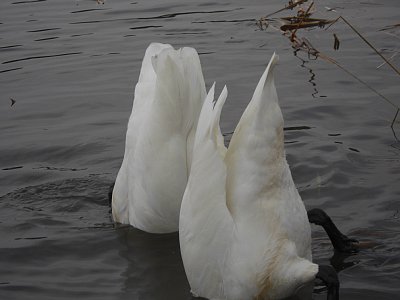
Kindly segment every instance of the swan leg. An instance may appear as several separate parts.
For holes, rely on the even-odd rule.
[[[322,209],[315,208],[307,211],[309,222],[311,223],[322,226],[330,239],[335,250],[340,252],[353,253],[358,251],[358,246],[359,242],[357,240],[349,238],[345,235],[341,233],[331,219]]]
[[[353,266],[358,264],[360,262],[357,260],[353,259],[349,261],[346,261],[347,258],[352,257],[352,253],[347,253],[343,252],[335,251],[333,255],[330,259],[330,263],[334,269],[338,272],[339,272]]]
[[[339,300],[339,291],[340,283],[338,279],[338,276],[336,272],[332,266],[326,265],[319,265],[319,269],[317,274],[316,277],[317,278],[323,281],[323,283],[327,286],[328,290],[327,296],[327,300]]]

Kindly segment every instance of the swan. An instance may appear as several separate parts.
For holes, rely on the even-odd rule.
[[[206,93],[205,85],[199,58],[195,49],[187,47],[176,50],[169,44],[153,43],[147,47],[142,64],[138,82],[135,88],[134,102],[128,124],[124,157],[111,193],[112,214],[114,221],[125,224],[130,224],[139,229],[152,233],[166,233],[178,230],[180,206],[182,198],[186,185],[192,158],[192,151],[197,122]]]
[[[185,270],[193,295],[215,300],[281,299],[293,295],[300,287],[309,285],[317,276],[328,285],[328,299],[338,299],[339,284],[336,273],[330,266],[319,266],[312,262],[310,222],[325,226],[327,230],[336,230],[336,235],[331,233],[333,239],[342,240],[343,249],[352,245],[352,240],[341,234],[322,210],[314,209],[308,214],[293,181],[284,150],[283,118],[274,83],[273,70],[279,57],[274,53],[254,92],[253,96],[236,127],[228,148],[224,146],[223,138],[219,125],[221,111],[227,96],[227,87],[224,87],[218,99],[214,101],[215,82],[208,93],[201,111],[195,136],[191,169],[181,205],[179,228],[179,237],[182,257]],[[335,245],[340,248],[338,241]]]

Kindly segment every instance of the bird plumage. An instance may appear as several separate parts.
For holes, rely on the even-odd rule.
[[[112,199],[112,212],[114,220],[121,223],[130,224],[144,231],[155,233],[163,233],[177,231],[178,227],[180,206],[191,165],[194,136],[199,115],[206,92],[199,58],[197,52],[192,48],[173,49],[170,45],[152,43],[147,49],[143,60],[138,82],[136,86],[133,106],[127,129],[125,151],[124,158],[116,179]]]
[[[300,286],[313,280],[319,267],[311,262],[311,235],[306,210],[294,184],[285,156],[283,141],[283,118],[279,105],[272,72],[278,58],[274,54],[257,86],[251,101],[242,116],[233,135],[228,150],[224,146],[219,124],[221,110],[227,96],[226,87],[214,104],[214,85],[210,90],[202,107],[194,143],[193,159],[187,186],[182,200],[179,229],[181,252],[186,272],[193,294],[215,300],[280,299],[291,295]]]

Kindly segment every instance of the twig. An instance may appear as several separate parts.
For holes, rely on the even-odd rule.
[[[395,52],[389,59],[389,60],[393,60],[393,58],[399,54],[399,52]],[[385,62],[384,62],[378,66],[377,65],[377,69],[378,69],[385,65],[387,63]]]
[[[293,42],[292,47],[306,51],[310,55],[314,56],[316,59],[319,58],[324,60],[335,65],[352,77],[365,86],[370,90],[379,96],[388,103],[398,110],[400,109],[400,107],[394,103],[374,88],[350,71],[344,67],[334,59],[324,54],[315,48],[307,39],[304,38],[300,41],[297,37]]]
[[[395,116],[391,124],[391,128],[394,136],[397,141],[399,141],[399,139],[397,137],[396,133],[394,129],[394,124],[396,120],[400,110],[399,107],[396,112]]]
[[[297,21],[288,25],[281,26],[280,30],[284,31],[284,35],[290,40],[295,51],[302,50],[308,53],[309,60],[311,56],[315,59],[319,58],[335,65],[381,98],[396,109],[396,114],[391,124],[391,128],[393,132],[395,139],[399,142],[394,129],[394,125],[400,112],[400,107],[382,94],[377,90],[332,58],[322,53],[312,46],[310,42],[305,38],[299,38],[296,34],[299,29],[314,26],[314,22],[310,22],[309,13],[314,4],[312,1],[305,13],[297,13]],[[325,22],[325,24],[331,23],[324,29],[326,30],[341,19],[377,54],[386,62],[379,66],[380,67],[386,63],[400,76],[400,70],[395,66],[368,41],[347,19],[340,15],[337,19]],[[260,19],[259,22],[262,26],[263,21],[265,21],[267,17],[271,16],[288,8],[288,6],[282,9],[270,14],[265,17]],[[335,33],[334,35],[334,49],[338,51],[340,42]],[[308,1],[301,1],[294,3],[290,0],[291,8]],[[389,59],[393,59],[396,53]],[[286,19],[291,20],[291,18],[287,18]],[[400,24],[396,24],[398,27]]]
[[[365,86],[379,96],[388,103],[398,110],[400,109],[397,105],[390,100],[378,91],[367,83],[354,74],[344,67],[331,57],[327,56],[320,52],[318,52],[318,57],[335,65],[341,69],[349,75]]]
[[[299,29],[301,25],[304,21],[304,20],[308,15],[308,14],[313,6],[314,4],[314,2],[311,2],[311,3],[307,10],[304,14],[304,15],[300,17],[300,22],[299,22],[297,27],[292,33],[291,38],[292,43],[294,39],[294,38],[296,35],[297,30]]]
[[[292,9],[299,5],[303,4],[304,3],[309,1],[307,0],[299,0],[301,1],[294,2],[290,2],[290,4],[278,10],[263,17],[262,19],[265,19],[269,17],[285,10]]]
[[[325,28],[325,30],[327,30],[336,23],[338,23],[336,22],[340,19],[340,15],[339,17],[332,21],[330,25]]]
[[[363,36],[355,27],[342,16],[338,17],[343,20],[361,39],[371,48],[390,66],[398,75],[400,75],[400,71],[387,59],[364,37]]]
[[[398,108],[396,112],[395,116],[391,124],[392,129],[399,113],[400,109]]]

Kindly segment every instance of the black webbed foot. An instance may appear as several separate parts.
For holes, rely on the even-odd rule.
[[[333,255],[330,259],[330,263],[334,269],[338,272],[353,266],[359,263],[359,261],[355,259],[352,253],[347,253],[343,252],[335,251]],[[351,258],[347,261],[345,261],[349,258]]]
[[[336,271],[331,266],[327,265],[319,265],[319,269],[316,278],[320,279],[326,286],[328,291],[327,294],[327,300],[339,300],[339,290],[340,284]]]
[[[358,244],[359,244],[358,240],[350,238],[347,238],[349,237],[343,235],[341,238],[341,241],[336,244],[336,246],[334,246],[336,252],[337,251],[347,253],[357,253],[359,250]]]
[[[322,209],[315,208],[308,211],[309,222],[318,225],[322,226],[325,230],[329,237],[335,250],[336,251],[350,253],[354,253],[358,251],[358,241],[354,239],[349,238],[345,235],[341,233],[331,219]]]

